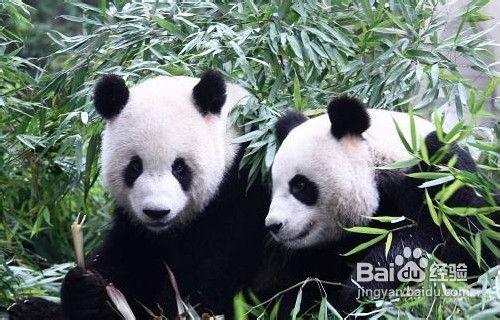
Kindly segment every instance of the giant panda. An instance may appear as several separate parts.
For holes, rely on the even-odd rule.
[[[374,267],[394,267],[397,273],[400,269],[396,257],[401,256],[418,263],[423,255],[421,251],[432,252],[446,261],[457,262],[467,262],[471,274],[476,264],[462,247],[454,241],[444,226],[439,228],[433,222],[424,201],[424,189],[418,187],[423,181],[407,177],[408,173],[429,169],[423,162],[409,168],[388,170],[379,168],[391,163],[410,159],[410,155],[402,143],[393,121],[397,123],[410,142],[410,117],[404,113],[382,110],[368,109],[357,99],[343,96],[332,100],[327,109],[327,114],[310,119],[295,111],[288,112],[276,124],[277,139],[283,142],[276,153],[272,169],[272,201],[265,223],[276,244],[280,263],[271,263],[269,287],[260,288],[261,292],[271,294],[279,288],[283,290],[308,278],[315,278],[343,285],[324,285],[330,301],[340,310],[348,312],[356,307],[358,290],[352,280],[356,279],[356,262],[370,263]],[[393,232],[392,244],[386,257],[384,240],[357,254],[350,256],[342,256],[358,245],[368,241],[376,236],[349,232],[344,229],[355,226],[363,226],[401,229]],[[416,116],[414,120],[417,133],[423,137],[430,154],[434,154],[442,146],[437,137],[433,124]],[[482,200],[467,188],[460,188],[447,202],[450,207],[479,206]],[[476,167],[469,153],[454,145],[446,156],[445,160],[457,155],[456,169],[473,171]],[[321,292],[316,285],[305,287],[302,296],[303,311],[321,299]],[[396,288],[400,283],[396,280],[387,282],[369,281],[358,284],[365,290]],[[381,216],[405,216],[408,220],[390,225],[380,225],[370,217]],[[295,305],[296,292],[291,292],[280,301],[285,313]],[[440,187],[427,188],[432,198]],[[478,228],[479,224],[470,223],[470,228]],[[409,224],[412,219],[416,225]]]
[[[224,314],[231,318],[233,296],[251,280],[259,258],[264,232],[264,220],[269,201],[267,193],[258,182],[248,189],[246,172],[239,172],[239,164],[245,147],[232,143],[237,133],[228,124],[228,112],[246,96],[246,91],[234,84],[226,84],[220,72],[210,70],[200,78],[161,76],[147,80],[129,89],[122,78],[111,74],[103,76],[96,85],[94,93],[95,110],[105,119],[106,127],[103,133],[101,165],[104,184],[116,203],[116,210],[111,228],[99,249],[87,262],[87,271],[76,267],[67,274],[62,285],[61,300],[64,319],[120,319],[107,298],[105,287],[111,283],[124,294],[137,319],[152,319],[148,309],[154,314],[172,318],[177,316],[177,305],[167,266],[175,277],[181,297],[199,313]]]

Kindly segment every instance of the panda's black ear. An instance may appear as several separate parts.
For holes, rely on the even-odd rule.
[[[345,96],[341,96],[333,99],[328,106],[328,115],[332,125],[331,128],[331,133],[335,138],[339,139],[347,134],[360,135],[370,127],[370,118],[365,106],[362,102],[356,99]]]
[[[284,140],[291,130],[309,119],[299,112],[294,110],[290,110],[278,120],[275,126],[276,136],[280,144]]]
[[[196,105],[201,114],[204,116],[210,113],[218,115],[221,111],[222,107],[226,100],[226,84],[222,75],[220,72],[213,70],[209,70],[202,76],[200,80],[193,89],[193,97]]]
[[[123,79],[115,74],[108,74],[103,76],[97,83],[94,90],[94,105],[96,110],[101,116],[107,120],[111,119],[120,113],[125,106],[129,98],[129,91]]]

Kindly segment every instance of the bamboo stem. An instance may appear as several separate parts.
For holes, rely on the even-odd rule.
[[[78,267],[79,267],[85,270],[85,261],[83,245],[83,225],[85,221],[86,215],[84,215],[80,221],[80,215],[79,213],[76,219],[71,226],[71,230],[72,234],[74,248]]]

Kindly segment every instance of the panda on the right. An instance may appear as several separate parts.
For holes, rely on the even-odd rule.
[[[433,221],[425,201],[425,188],[418,188],[425,181],[409,177],[408,173],[433,170],[423,162],[408,168],[387,170],[379,167],[395,162],[411,159],[398,134],[394,122],[398,123],[408,142],[410,137],[410,118],[408,114],[384,110],[368,109],[357,99],[344,96],[331,100],[326,114],[309,120],[299,112],[290,111],[277,122],[276,129],[277,137],[282,143],[275,157],[272,169],[273,196],[269,212],[266,219],[266,226],[278,246],[282,248],[284,262],[273,271],[274,282],[283,289],[309,277],[343,284],[339,287],[325,285],[329,300],[339,309],[349,313],[357,306],[358,288],[353,281],[357,282],[369,295],[370,289],[396,289],[403,281],[396,274],[410,262],[425,271],[425,251],[449,263],[466,263],[469,276],[479,272],[477,264],[461,245],[457,243],[443,224],[437,226]],[[344,229],[356,226],[379,227],[392,230],[392,243],[386,256],[386,241],[381,241],[356,254],[347,256],[342,255],[357,246],[374,238],[379,234],[352,233]],[[429,154],[434,155],[443,145],[438,139],[433,124],[419,117],[413,117],[417,133],[424,137]],[[450,207],[477,207],[485,203],[471,188],[462,187],[445,202]],[[455,168],[468,171],[475,171],[475,164],[469,153],[457,146],[453,146],[447,151],[444,161],[457,157]],[[303,292],[302,304],[311,304],[322,298],[316,285],[311,287]],[[379,278],[371,279],[369,273],[376,269],[394,270],[393,277],[386,279]],[[377,216],[405,216],[404,220],[389,225],[370,218]],[[462,218],[464,227],[473,231],[482,227],[473,217]],[[431,198],[442,189],[443,185],[426,188]],[[356,267],[358,262],[364,262],[364,270]],[[292,295],[293,302],[287,304],[293,306],[296,297]],[[367,267],[368,263],[374,268],[370,271]]]

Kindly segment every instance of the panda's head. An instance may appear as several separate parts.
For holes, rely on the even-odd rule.
[[[95,85],[94,102],[96,110],[106,121],[106,128],[103,134],[102,153],[102,170],[105,186],[113,195],[118,206],[125,208],[132,221],[144,225],[147,229],[158,232],[185,225],[200,213],[216,193],[224,175],[225,170],[230,167],[234,159],[237,147],[232,144],[232,132],[227,126],[227,116],[230,109],[246,94],[241,87],[225,83],[220,73],[209,70],[201,79],[186,77],[158,77],[147,80],[133,87],[129,91],[123,79],[115,75],[106,75]]]
[[[266,219],[266,226],[278,241],[291,248],[304,248],[336,240],[343,234],[340,221],[344,227],[363,223],[365,217],[371,215],[377,210],[379,198],[368,144],[362,135],[370,125],[370,118],[363,104],[353,98],[341,97],[333,100],[328,107],[328,114],[308,120],[301,113],[290,111],[277,122],[276,132],[279,140],[283,141],[276,155],[272,170],[273,195],[269,213]]]

